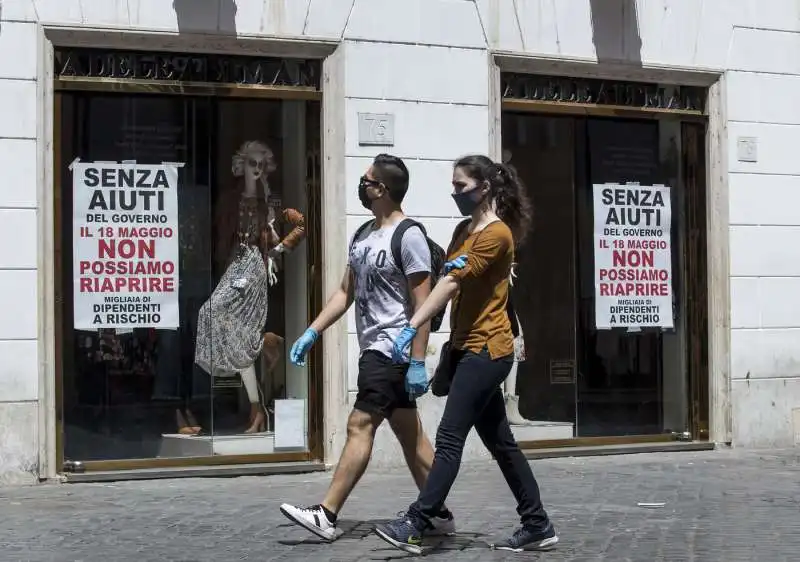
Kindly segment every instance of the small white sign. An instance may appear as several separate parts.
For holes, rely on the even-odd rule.
[[[302,399],[286,399],[282,400],[275,400],[275,426],[274,449],[306,449],[306,401]]]
[[[394,146],[394,114],[386,114],[358,113],[358,132],[359,145],[374,146]]]
[[[754,137],[738,137],[737,142],[738,160],[741,162],[757,162],[758,158],[757,151],[757,139]]]

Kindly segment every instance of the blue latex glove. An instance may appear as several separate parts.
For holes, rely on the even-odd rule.
[[[462,269],[466,266],[467,262],[467,255],[461,255],[448,262],[445,262],[444,267],[444,273],[447,274],[455,269]]]
[[[425,394],[428,388],[428,379],[424,360],[411,359],[409,367],[405,377],[405,388],[411,401]]]
[[[316,341],[318,337],[318,332],[312,328],[307,328],[303,334],[295,341],[290,351],[290,359],[293,364],[297,366],[305,366],[305,358],[308,351]]]
[[[417,333],[417,329],[408,326],[403,329],[395,340],[393,346],[392,358],[395,363],[406,363],[406,352]]]

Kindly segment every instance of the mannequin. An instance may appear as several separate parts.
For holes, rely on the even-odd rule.
[[[514,328],[515,326],[514,343],[514,361],[510,372],[504,383],[504,395],[508,420],[513,425],[524,425],[529,422],[522,417],[519,411],[519,397],[516,392],[516,380],[520,361],[525,361],[525,347],[524,336],[521,325],[515,311],[512,308],[508,313],[514,317],[510,319]],[[515,269],[517,264],[513,263],[509,280],[512,289],[517,276]]]
[[[519,413],[519,397],[516,390],[516,381],[520,362],[525,361],[525,345],[524,336],[521,323],[515,311],[509,311],[514,316],[510,319],[514,328],[514,361],[510,372],[503,385],[507,416],[511,425],[524,425],[530,423]],[[513,157],[513,153],[508,149],[503,149],[502,154],[502,163],[509,165]],[[517,276],[516,269],[517,264],[513,263],[509,280],[512,291]]]
[[[256,375],[255,363],[264,345],[264,328],[267,321],[269,288],[277,283],[278,264],[282,254],[290,252],[305,236],[304,215],[293,209],[283,210],[280,217],[294,228],[282,241],[275,229],[277,199],[272,198],[267,178],[276,168],[272,151],[261,141],[247,141],[232,158],[232,172],[236,180],[234,186],[221,194],[216,214],[218,232],[215,256],[219,270],[225,270],[211,296],[200,309],[195,354],[196,364],[213,377],[229,377],[239,373],[251,406],[249,424],[244,433],[254,433],[266,430],[266,413]]]

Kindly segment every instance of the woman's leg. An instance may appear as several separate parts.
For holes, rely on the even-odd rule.
[[[492,391],[499,383],[496,377],[486,371],[487,366],[493,363],[486,354],[477,354],[466,352],[457,365],[443,415],[437,431],[434,461],[426,483],[417,500],[409,509],[409,515],[426,521],[439,514],[459,471],[462,454],[466,439],[492,395]],[[503,377],[509,372],[507,368]]]
[[[502,393],[499,386],[492,395],[488,403],[475,424],[476,432],[497,463],[518,504],[517,510],[524,525],[543,532],[549,525],[548,517],[542,505],[539,488],[529,463],[521,451],[512,434],[507,417]]]
[[[248,399],[251,404],[256,404],[260,403],[258,384],[256,373],[255,365],[251,365],[240,372],[240,375],[244,385]]]
[[[435,457],[429,476],[415,503],[411,505],[405,517],[375,527],[376,534],[393,546],[414,554],[420,554],[422,538],[426,530],[431,529],[431,519],[439,513],[458,474],[465,441],[470,430],[480,418],[485,407],[509,372],[510,362],[492,361],[485,351],[480,354],[466,352],[457,365],[442,419],[437,432]]]

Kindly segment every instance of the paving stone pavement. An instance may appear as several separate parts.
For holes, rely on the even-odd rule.
[[[465,464],[447,503],[458,518],[459,536],[444,540],[427,541],[426,561],[487,561],[506,560],[569,561],[800,561],[800,449],[763,452],[728,450],[699,453],[678,453],[542,460],[533,462],[545,502],[562,540],[556,552],[516,554],[488,550],[486,541],[508,535],[517,523],[513,500],[497,468],[490,463]],[[332,545],[323,544],[304,530],[289,525],[277,509],[281,502],[316,503],[321,499],[331,474],[203,479],[184,479],[104,484],[72,484],[0,489],[0,561],[61,562],[174,561],[189,562],[249,560],[258,561],[324,561],[333,562],[406,559],[412,557],[391,548],[370,532],[376,521],[389,518],[415,498],[411,479],[405,470],[370,471],[350,499],[340,519],[345,535]],[[640,502],[665,502],[665,507],[650,509],[636,506]]]

